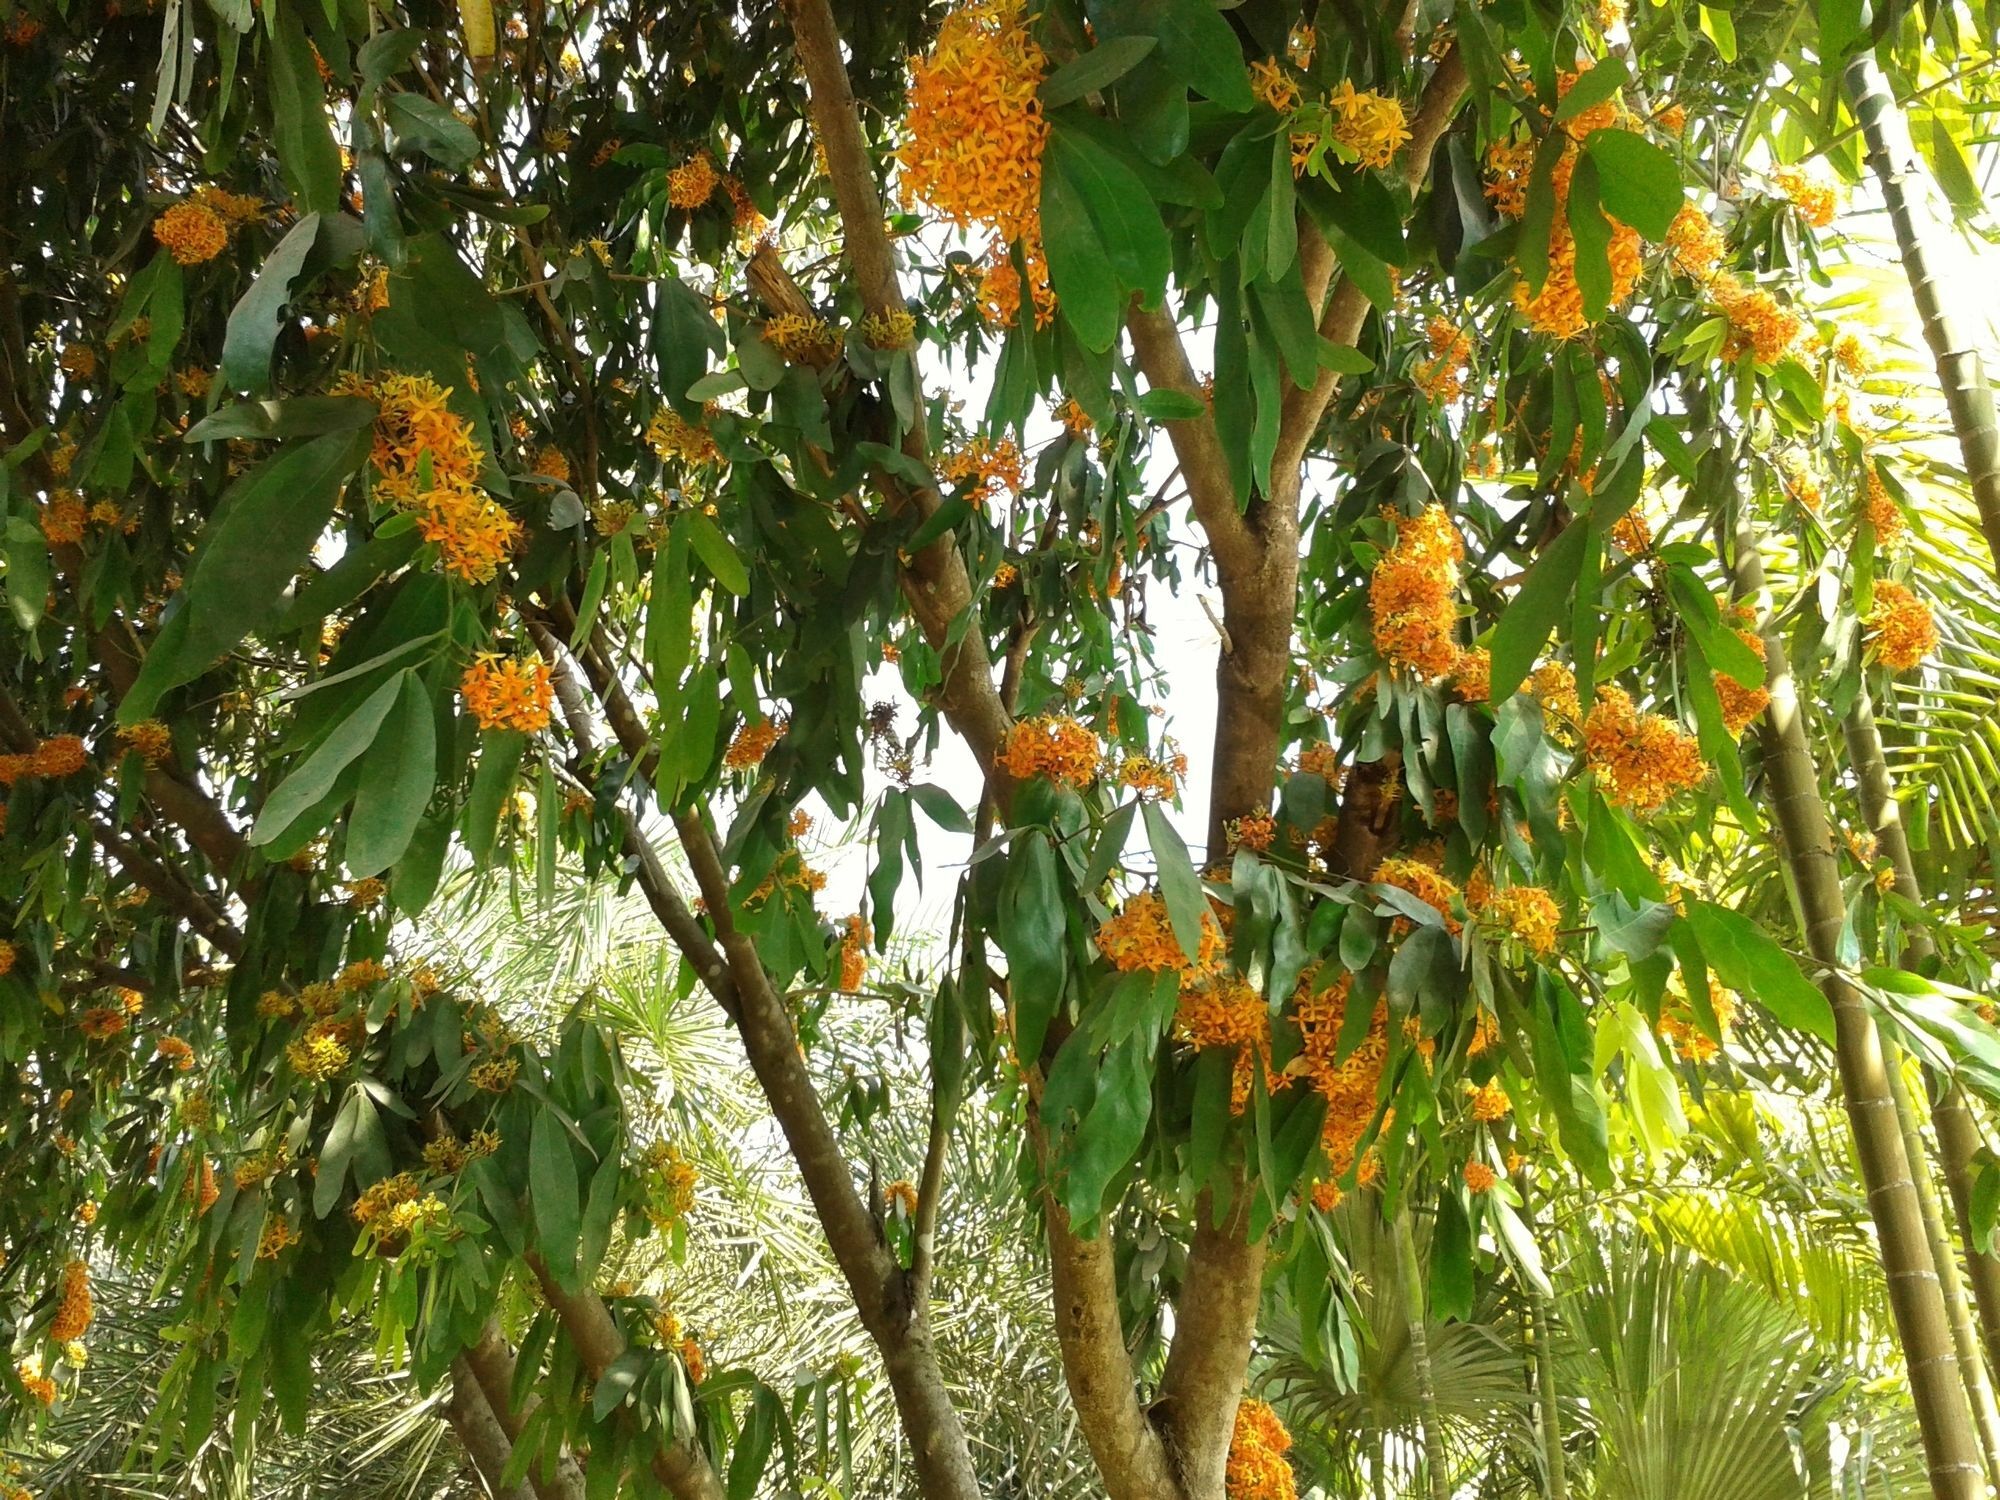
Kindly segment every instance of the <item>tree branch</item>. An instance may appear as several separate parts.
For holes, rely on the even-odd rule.
[[[466,1348],[454,1362],[454,1381],[462,1374],[473,1379],[510,1444],[518,1442],[539,1401],[531,1398],[519,1412],[512,1407],[516,1360],[495,1319],[489,1317],[475,1342]],[[553,1471],[544,1475],[542,1464],[531,1464],[526,1477],[538,1500],[584,1500],[584,1475],[574,1458],[565,1452],[559,1459]]]
[[[446,1421],[471,1459],[488,1493],[496,1500],[535,1500],[524,1485],[503,1486],[502,1477],[512,1452],[512,1443],[502,1428],[479,1382],[472,1376],[462,1358],[453,1362],[451,1396],[445,1408]]]

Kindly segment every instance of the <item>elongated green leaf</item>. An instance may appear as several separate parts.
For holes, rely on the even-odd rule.
[[[25,516],[16,515],[8,518],[4,535],[7,596],[12,617],[22,630],[33,629],[44,614],[52,573],[47,543],[39,527]]]
[[[404,681],[413,675],[406,669],[381,685],[325,737],[319,746],[272,792],[254,825],[249,840],[254,844],[266,844],[288,829],[297,818],[324,798],[341,772],[371,747],[390,711],[404,690]]]
[[[1145,307],[1157,306],[1163,294],[1171,256],[1165,229],[1152,196],[1136,172],[1088,133],[1066,129],[1055,123],[1044,159],[1044,233],[1052,284],[1067,315],[1067,297],[1078,294],[1086,300],[1069,319],[1081,342],[1092,351],[1107,348],[1117,329],[1127,295],[1136,292]]]
[[[1497,624],[1492,640],[1490,694],[1496,705],[1511,697],[1532,670],[1535,659],[1566,612],[1581,567],[1588,523],[1573,521],[1531,568],[1523,584]]]
[[[724,589],[740,597],[747,592],[749,579],[746,566],[727,536],[706,516],[697,511],[691,511],[675,519],[676,532],[684,530],[688,543]]]
[[[1050,1021],[1060,1001],[1065,967],[1065,909],[1053,849],[1045,832],[1032,828],[1016,840],[1007,857],[1007,869],[1001,888],[996,935],[1009,963],[1009,1000],[1013,1009],[1016,1045],[1022,1059],[1038,1057]]]
[[[530,1134],[529,1165],[529,1203],[536,1230],[536,1244],[558,1282],[566,1286],[575,1283],[580,1240],[581,1210],[577,1164],[567,1131],[552,1109],[544,1107],[536,1113]]]
[[[1663,241],[1684,200],[1680,170],[1670,155],[1637,132],[1617,129],[1595,131],[1587,140],[1584,149],[1599,171],[1599,198],[1605,211],[1652,241]]]
[[[1726,986],[1769,1011],[1780,1024],[1808,1033],[1831,1045],[1834,1039],[1832,1011],[1824,995],[1801,971],[1793,959],[1750,918],[1731,909],[1703,901],[1688,900],[1685,914],[1708,964]]]
[[[260,391],[269,386],[272,351],[283,322],[283,310],[291,299],[292,287],[319,237],[320,216],[311,212],[300,219],[271,252],[252,284],[233,308],[226,327],[221,368],[225,382],[235,390]]]
[[[1105,35],[1153,35],[1159,39],[1159,56],[1166,69],[1194,90],[1227,109],[1246,113],[1256,105],[1240,44],[1227,19],[1210,0],[1109,0],[1093,12],[1098,28]]]
[[[1107,87],[1130,71],[1159,44],[1154,36],[1134,35],[1111,38],[1071,59],[1048,76],[1037,91],[1044,108],[1052,110]]]
[[[359,878],[380,874],[403,857],[429,802],[437,776],[434,709],[415,672],[404,671],[398,698],[367,755],[348,828],[345,861],[352,875]]]
[[[1066,1206],[1080,1233],[1088,1233],[1100,1210],[1105,1189],[1138,1151],[1151,1111],[1152,1092],[1151,1063],[1158,1051],[1156,1037],[1142,1033],[1110,1049],[1097,1075],[1095,1098],[1079,1129],[1067,1159]]]
[[[1198,957],[1206,899],[1184,841],[1158,803],[1146,802],[1143,812],[1149,845],[1154,855],[1163,896],[1175,937],[1190,962]]]
[[[361,398],[340,396],[311,396],[275,400],[243,402],[220,409],[182,434],[184,444],[235,438],[273,439],[317,436],[329,432],[349,431],[370,425],[377,411],[373,403]],[[268,344],[264,356],[268,363]],[[256,291],[255,285],[245,300]]]

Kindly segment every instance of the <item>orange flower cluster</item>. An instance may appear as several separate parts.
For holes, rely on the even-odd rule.
[[[1442,315],[1435,315],[1430,320],[1426,332],[1431,357],[1417,366],[1415,377],[1418,385],[1432,401],[1447,404],[1458,399],[1464,390],[1464,379],[1471,355],[1471,338]]]
[[[1694,1019],[1691,1005],[1681,993],[1666,997],[1657,1029],[1660,1036],[1671,1044],[1677,1056],[1687,1062],[1706,1063],[1719,1054],[1720,1047],[1717,1041],[1699,1028]],[[1736,1013],[1735,996],[1711,976],[1709,980],[1709,1000],[1721,1035],[1726,1041]]]
[[[728,771],[745,771],[760,765],[785,729],[786,721],[778,717],[745,724],[738,729],[724,755],[723,766]]]
[[[372,383],[351,374],[335,384],[334,394],[372,398],[378,405],[372,454],[382,494],[398,507],[416,513],[422,538],[439,546],[445,570],[467,582],[490,582],[520,535],[519,523],[477,486],[485,455],[473,439],[470,423],[449,410],[449,391],[427,376],[392,374]]]
[[[1294,1473],[1284,1456],[1292,1444],[1291,1437],[1271,1407],[1262,1401],[1245,1397],[1238,1406],[1225,1469],[1225,1494],[1228,1500],[1296,1500]]]
[[[1513,293],[1514,304],[1536,330],[1565,340],[1581,332],[1588,324],[1576,275],[1576,248],[1567,215],[1567,196],[1577,157],[1574,146],[1567,148],[1552,173],[1551,183],[1556,205],[1551,225],[1546,276],[1539,292],[1531,292],[1525,281],[1517,283]],[[1610,306],[1620,304],[1629,296],[1641,270],[1641,240],[1637,231],[1606,215],[1612,233],[1606,251],[1611,274]]]
[[[1678,212],[1669,229],[1666,241],[1669,258],[1675,269],[1699,281],[1707,281],[1719,267],[1726,249],[1722,234],[1705,213],[1692,203],[1685,203]]]
[[[1174,796],[1187,772],[1186,756],[1175,752],[1158,759],[1142,756],[1128,756],[1120,763],[1117,775],[1120,783],[1143,798],[1160,800]]]
[[[1283,1081],[1271,1076],[1270,1051],[1270,1010],[1261,993],[1240,976],[1219,970],[1195,985],[1183,985],[1174,1023],[1177,1036],[1197,1049],[1234,1048],[1236,1055],[1232,1072],[1231,1113],[1243,1113],[1255,1075],[1255,1063],[1260,1061],[1274,1091]]]
[[[1226,833],[1230,849],[1247,848],[1259,851],[1268,850],[1276,834],[1276,821],[1267,811],[1234,819],[1227,824]]]
[[[700,1385],[705,1378],[706,1369],[704,1355],[697,1341],[690,1336],[682,1340],[679,1352],[689,1383],[693,1385]]]
[[[662,406],[650,420],[646,433],[646,442],[663,461],[679,460],[696,466],[718,462],[721,456],[713,437],[704,427],[688,421],[669,407]]]
[[[88,1265],[80,1260],[72,1260],[66,1265],[62,1277],[58,1304],[49,1328],[49,1338],[62,1344],[83,1336],[92,1321],[94,1313]]]
[[[978,298],[982,317],[993,327],[1010,329],[1017,320],[1021,303],[1022,279],[1004,241],[995,240],[981,265]],[[1045,327],[1053,320],[1056,305],[1045,258],[1037,240],[1025,246],[1023,252],[1028,271],[1037,329]]]
[[[38,1358],[32,1358],[17,1365],[17,1376],[31,1398],[42,1406],[52,1406],[58,1397],[58,1387],[54,1379],[43,1374]]]
[[[914,1184],[905,1179],[899,1179],[888,1184],[884,1191],[885,1204],[890,1214],[912,1219],[916,1216],[919,1200],[918,1192]]]
[[[1602,782],[1610,802],[1645,814],[1655,810],[1679,791],[1698,786],[1709,774],[1694,738],[1659,714],[1639,712],[1626,692],[1612,685],[1599,688],[1595,703],[1583,726],[1585,758]]]
[[[1375,649],[1389,665],[1423,679],[1434,679],[1452,672],[1462,653],[1454,638],[1457,619],[1456,596],[1464,550],[1462,539],[1445,508],[1434,503],[1417,516],[1393,516],[1398,538],[1378,563],[1371,578],[1369,594]]]
[[[1009,729],[1004,745],[995,759],[997,765],[1018,780],[1039,775],[1080,789],[1089,785],[1099,772],[1100,754],[1096,736],[1079,721],[1064,715],[1048,715],[1018,722]]]
[[[1903,515],[1880,476],[1875,462],[1869,461],[1865,467],[1865,498],[1863,510],[1864,517],[1873,531],[1876,544],[1885,548],[1895,545],[1901,538],[1906,528]]]
[[[1497,1183],[1498,1175],[1491,1166],[1475,1159],[1467,1161],[1463,1169],[1463,1179],[1468,1189],[1476,1195],[1489,1192]]]
[[[1935,650],[1939,638],[1930,605],[1904,585],[1890,580],[1875,584],[1873,607],[1865,620],[1874,657],[1894,672],[1911,670]]]
[[[168,1062],[176,1071],[185,1072],[192,1070],[194,1062],[194,1049],[186,1040],[169,1035],[158,1040],[155,1051],[157,1057]]]
[[[0,755],[0,785],[10,786],[21,780],[33,778],[62,779],[81,771],[87,763],[87,754],[83,741],[75,735],[61,735],[42,740],[31,753]]]
[[[39,520],[40,528],[51,545],[79,544],[84,540],[88,519],[88,509],[81,498],[71,490],[57,489],[41,509]]]
[[[1285,73],[1283,65],[1274,57],[1268,57],[1260,61],[1251,63],[1249,69],[1253,92],[1261,102],[1278,114],[1287,115],[1297,108],[1300,100],[1299,86]]]
[[[1511,1102],[1502,1084],[1496,1079],[1481,1085],[1475,1085],[1468,1079],[1464,1084],[1464,1090],[1469,1100],[1471,1117],[1477,1122],[1490,1123],[1506,1118],[1511,1111]]]
[[[1738,737],[1769,706],[1770,694],[1764,686],[1744,687],[1726,673],[1718,672],[1713,675],[1714,686],[1720,705],[1725,728],[1732,738]],[[1766,657],[1766,647],[1763,637],[1754,630],[1738,628],[1733,632],[1761,661]]]
[[[215,259],[227,248],[231,225],[211,207],[196,201],[184,201],[168,208],[152,223],[154,237],[178,263],[184,266],[199,264]]]
[[[767,222],[745,186],[734,176],[724,176],[722,186],[731,206],[732,225],[737,230],[740,242],[753,241],[763,234]]]
[[[120,1034],[127,1028],[128,1017],[122,1009],[103,1006],[94,1006],[84,1010],[78,1019],[78,1028],[84,1036],[93,1040],[105,1040]]]
[[[964,445],[945,455],[941,465],[942,476],[950,483],[977,479],[969,493],[970,502],[976,507],[1006,494],[1018,494],[1024,484],[1023,459],[1019,448],[1012,438],[991,439],[976,435]]]
[[[1301,980],[1293,998],[1293,1017],[1301,1035],[1301,1054],[1290,1067],[1302,1073],[1327,1103],[1320,1143],[1328,1159],[1328,1176],[1315,1188],[1314,1203],[1324,1210],[1336,1206],[1341,1195],[1338,1180],[1354,1168],[1359,1143],[1373,1121],[1382,1069],[1387,1056],[1387,1008],[1378,1000],[1367,1033],[1346,1057],[1335,1061],[1351,989],[1351,977],[1343,973],[1329,986],[1315,992],[1316,973],[1310,970]],[[1372,1176],[1371,1162],[1363,1161],[1359,1180],[1366,1181]]]
[[[1065,399],[1054,415],[1071,436],[1079,439],[1088,435],[1094,428],[1094,421],[1073,397]]]
[[[1733,362],[1745,352],[1751,352],[1759,364],[1774,364],[1796,345],[1804,332],[1803,320],[1767,291],[1746,285],[1729,273],[1721,273],[1711,280],[1711,294],[1716,305],[1730,325],[1730,333],[1723,347],[1724,358]]]
[[[1780,166],[1773,174],[1774,183],[1782,194],[1791,201],[1802,219],[1814,228],[1830,228],[1836,216],[1838,203],[1836,187],[1824,175],[1810,172],[1798,166]]]
[[[1211,973],[1222,960],[1223,936],[1211,912],[1203,911],[1196,958],[1191,964],[1173,931],[1166,905],[1160,895],[1143,891],[1129,898],[1119,913],[1102,923],[1095,938],[1099,951],[1119,972],[1178,972],[1190,979],[1199,979]]]
[[[1495,143],[1487,151],[1485,194],[1498,213],[1505,217],[1518,219],[1524,216],[1536,149],[1534,141],[1530,139],[1516,142],[1504,141]]]
[[[1003,241],[1040,245],[1039,209],[1042,157],[1049,131],[1036,93],[1047,70],[1047,56],[1029,32],[1024,0],[974,0],[946,16],[929,55],[913,59],[904,126],[907,139],[897,153],[903,202],[923,201],[964,230],[981,224],[995,228]]]
[[[859,914],[846,918],[840,949],[840,974],[839,987],[843,992],[854,993],[859,990],[865,978],[869,962],[866,947],[872,936],[870,929]]]
[[[710,200],[722,179],[711,157],[704,150],[670,170],[667,175],[668,200],[672,207],[690,211],[700,208]]]
[[[1475,647],[1461,651],[1448,676],[1456,695],[1461,701],[1472,703],[1489,702],[1491,695],[1491,655],[1489,650]]]
[[[548,665],[539,659],[503,659],[493,653],[481,653],[462,675],[460,691],[467,708],[483,730],[513,730],[536,734],[549,725],[552,699],[552,683]]]
[[[1390,856],[1379,863],[1371,878],[1376,883],[1389,885],[1405,891],[1438,911],[1448,932],[1456,936],[1463,928],[1452,912],[1452,904],[1460,895],[1459,888],[1437,869],[1419,859],[1405,856]],[[1410,919],[1398,916],[1392,924],[1392,932],[1400,934],[1409,931],[1412,925]]]
[[[647,1175],[647,1216],[657,1229],[664,1231],[686,1218],[695,1205],[699,1174],[694,1164],[675,1143],[664,1141],[657,1141],[648,1146],[641,1159]]]

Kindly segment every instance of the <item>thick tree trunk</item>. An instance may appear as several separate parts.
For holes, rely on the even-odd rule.
[[[1864,996],[1841,974],[1839,947],[1846,914],[1832,834],[1782,636],[1769,622],[1764,573],[1754,527],[1745,511],[1737,520],[1735,592],[1758,605],[1765,641],[1770,706],[1759,729],[1774,813],[1803,915],[1807,948],[1823,968],[1818,981],[1834,1012],[1836,1054],[1843,1095],[1870,1206],[1936,1500],[1974,1500],[1985,1493],[1983,1467],[1953,1344],[1950,1322],[1926,1239],[1918,1196],[1897,1118],[1881,1040]]]
[[[1917,1116],[1898,1072],[1892,1065],[1890,1077],[1932,1247],[1953,1328],[1954,1341],[1986,1461],[1989,1482],[2000,1492],[2000,1420],[1986,1359],[1972,1321],[1958,1259],[1930,1181],[1929,1162]],[[1871,699],[1864,681],[1844,722],[1844,733],[1859,792],[1860,809],[1881,853],[1889,859],[1899,896],[1920,905],[1923,898],[1881,742]],[[1981,1322],[1990,1339],[2000,1305],[1989,1300],[2000,1287],[2000,1261],[1977,1248],[1970,1217],[1970,1151],[1956,1158],[1944,1146],[1947,1129],[1971,1128],[1970,1113],[1956,1082],[1926,1072],[1929,1087],[1953,1108],[1949,1128],[1943,1106],[1934,1113],[1940,1136],[1940,1152],[1973,1280]],[[1900,961],[1906,969],[1920,973],[1935,955],[1935,946],[1924,927],[1907,927]]]
[[[1428,1346],[1425,1290],[1421,1265],[1417,1252],[1414,1222],[1406,1200],[1391,1231],[1397,1246],[1404,1314],[1407,1320],[1413,1373],[1417,1388],[1420,1445],[1431,1500],[1451,1500],[1442,1428]]]
[[[1872,55],[1863,51],[1848,66],[1843,80],[1867,146],[1868,162],[1878,182],[1962,454],[1984,534],[2000,569],[2000,422],[1975,335],[1947,306],[1942,280],[1909,194],[1913,182],[1923,181],[1924,167],[1911,141],[1906,120]]]
[[[496,1321],[489,1318],[476,1342],[465,1350],[454,1364],[454,1380],[465,1376],[475,1380],[510,1444],[519,1439],[536,1404],[532,1400],[517,1411],[512,1404],[516,1360]],[[530,1464],[526,1482],[532,1486],[536,1500],[584,1500],[584,1474],[574,1458],[566,1454],[559,1459],[552,1473],[544,1473],[541,1463]]]
[[[488,1494],[496,1500],[535,1500],[526,1484],[502,1485],[503,1475],[512,1453],[512,1443],[493,1412],[481,1387],[462,1360],[454,1362],[452,1393],[446,1409],[447,1421],[474,1465]]]

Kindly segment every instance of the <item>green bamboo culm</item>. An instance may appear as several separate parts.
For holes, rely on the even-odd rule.
[[[1417,1388],[1421,1447],[1432,1500],[1451,1500],[1442,1430],[1430,1360],[1427,1334],[1424,1281],[1417,1251],[1413,1218],[1406,1202],[1399,1214],[1394,1230],[1400,1262],[1413,1372]]]

